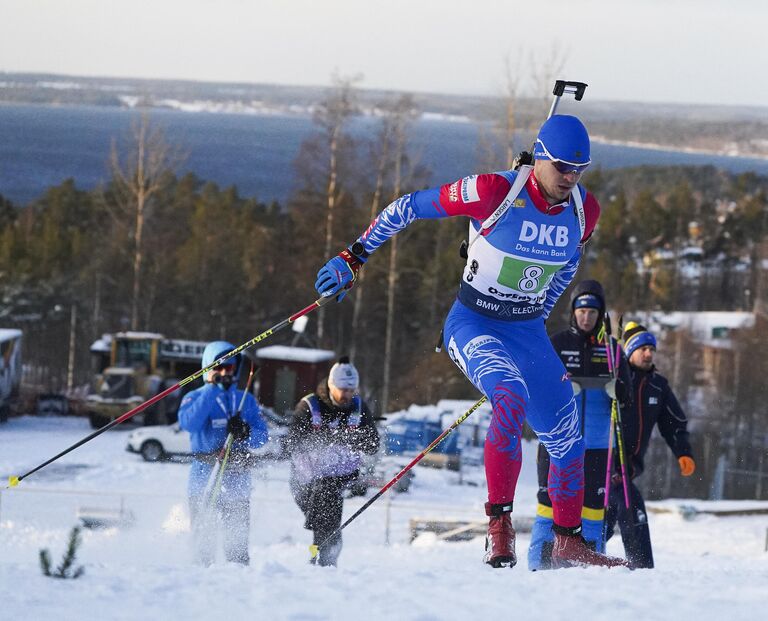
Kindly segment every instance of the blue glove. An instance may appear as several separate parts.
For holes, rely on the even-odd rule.
[[[329,297],[338,294],[337,301],[341,301],[356,278],[357,274],[367,258],[360,242],[356,242],[352,247],[360,245],[360,253],[353,253],[351,249],[345,249],[338,255],[327,262],[318,272],[315,287],[317,292],[324,297]]]

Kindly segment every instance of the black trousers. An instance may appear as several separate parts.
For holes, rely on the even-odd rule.
[[[328,537],[341,525],[343,509],[343,491],[358,474],[339,477],[324,477],[308,483],[301,483],[292,477],[290,483],[291,491],[295,501],[305,516],[304,528],[313,531],[313,544],[318,545],[327,541],[319,551],[318,560],[319,565],[336,565],[342,546],[342,537],[340,531],[329,541]]]
[[[622,484],[612,486],[610,491],[609,506],[606,516],[606,531],[608,540],[614,533],[615,527],[618,522],[627,560],[636,568],[654,568],[654,563],[647,514],[643,497],[637,487],[630,480],[628,484],[629,508],[626,507]]]

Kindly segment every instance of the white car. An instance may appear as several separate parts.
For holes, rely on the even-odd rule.
[[[190,441],[190,434],[180,428],[178,422],[171,425],[147,426],[137,428],[128,435],[126,450],[130,452],[140,453],[146,461],[154,462],[172,457],[187,457],[192,456]],[[256,456],[278,459],[283,455],[282,446],[283,446],[282,437],[285,428],[269,428],[270,440],[263,446],[257,449],[253,449],[249,452]]]
[[[170,425],[148,426],[137,428],[129,434],[126,449],[131,452],[140,453],[146,461],[152,462],[175,456],[191,456],[190,435],[187,431],[180,429],[179,423]]]

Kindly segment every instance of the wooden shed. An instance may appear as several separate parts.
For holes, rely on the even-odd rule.
[[[335,361],[336,355],[334,351],[288,346],[272,346],[255,350],[260,367],[259,378],[260,383],[259,394],[260,402],[274,410],[277,414],[282,415],[293,411],[298,401],[307,394],[314,391],[322,378],[326,376]]]

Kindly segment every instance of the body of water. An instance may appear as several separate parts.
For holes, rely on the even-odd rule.
[[[91,189],[108,179],[108,161],[112,140],[126,141],[132,122],[138,118],[138,112],[125,109],[86,106],[70,107],[20,105],[0,105],[0,193],[20,206],[37,198],[49,187],[71,177],[81,189]],[[294,188],[296,179],[293,163],[302,141],[318,131],[310,118],[290,116],[262,116],[183,112],[171,110],[152,110],[151,122],[165,132],[167,142],[184,150],[188,154],[179,172],[191,171],[203,180],[215,182],[221,186],[235,185],[242,196],[253,196],[264,202],[275,200],[284,203]],[[414,124],[410,134],[412,152],[432,171],[432,185],[449,182],[478,170],[477,158],[481,129],[474,124],[435,120],[425,120]],[[768,160],[654,150],[614,145],[593,144],[593,162],[606,169],[640,165],[713,165],[735,172],[751,171],[768,175]],[[355,122],[354,132],[376,132],[375,122],[367,119]]]

